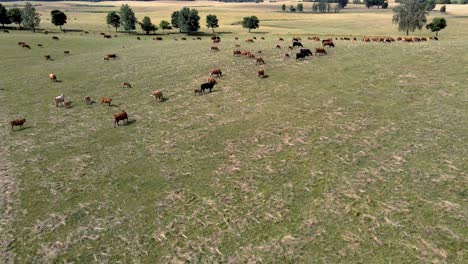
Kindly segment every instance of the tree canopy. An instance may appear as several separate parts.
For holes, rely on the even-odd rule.
[[[135,29],[135,24],[136,26],[137,20],[135,14],[128,4],[122,4],[122,5],[120,9],[120,18],[121,26],[122,26],[124,30],[128,32]]]
[[[174,28],[178,28],[180,33],[180,30],[181,32],[179,25],[179,15],[180,11],[174,11],[171,15],[171,23]]]
[[[171,24],[167,21],[166,20],[162,20],[159,25],[160,28],[164,31],[164,30],[168,30],[172,29],[172,28]]]
[[[67,18],[66,14],[59,10],[52,10],[50,14],[51,14],[51,21],[55,26],[59,26],[60,28],[60,30],[62,30],[62,26],[67,23]]]
[[[152,23],[150,18],[146,16],[145,16],[141,22],[140,25],[142,30],[148,35],[150,31],[156,31],[158,28]]]
[[[408,35],[409,31],[413,32],[417,29],[421,29],[427,23],[426,16],[426,0],[401,0],[401,4],[393,9],[394,13],[393,19],[393,23],[398,24],[399,30],[407,33],[405,34]]]
[[[177,25],[181,31],[185,33],[190,34],[199,30],[200,26],[199,23],[200,17],[198,16],[198,12],[196,9],[192,9],[185,7],[178,12],[178,15],[176,21]]]
[[[111,26],[115,28],[115,29],[117,33],[117,29],[120,27],[121,23],[121,19],[118,13],[114,11],[112,11],[108,13],[106,19],[106,23]]]
[[[22,12],[21,9],[17,8],[12,8],[7,11],[9,19],[13,23],[18,24],[19,28],[21,29],[22,16]]]
[[[206,20],[207,26],[208,28],[212,28],[213,34],[214,32],[214,28],[215,28],[219,27],[218,20],[217,16],[215,15],[213,15],[209,14],[208,16],[207,14]]]
[[[251,16],[249,17],[244,17],[242,23],[243,28],[247,28],[249,31],[250,32],[252,28],[253,29],[259,28],[259,23],[260,23],[259,19],[255,16]]]
[[[446,19],[442,17],[435,17],[437,18],[433,18],[432,22],[426,25],[426,28],[432,31],[432,32],[436,32],[436,37],[438,37],[438,32],[446,27],[447,25]]]
[[[36,11],[35,7],[29,2],[26,2],[25,6],[23,10],[23,22],[22,22],[25,27],[32,28],[34,33],[39,24],[41,20],[40,18],[40,14]]]
[[[0,3],[0,24],[2,24],[3,29],[5,26],[5,24],[11,24],[11,20],[9,18],[7,9]]]

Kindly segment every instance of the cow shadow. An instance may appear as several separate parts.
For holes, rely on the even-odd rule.
[[[159,100],[156,99],[153,101],[157,102],[162,103],[167,101],[170,100],[168,97],[164,97]]]
[[[119,107],[119,105],[117,104],[110,104],[109,107],[114,107],[112,108]]]
[[[64,81],[60,80],[57,79],[55,82],[58,83],[62,83]]]
[[[34,128],[31,126],[23,126],[23,127],[11,129],[10,127],[10,131],[12,132],[16,132],[25,130]]]
[[[269,75],[266,74],[261,78],[266,79],[264,78],[269,78]]]
[[[135,123],[136,121],[136,119],[129,119],[128,121],[124,123],[124,126],[129,126]]]

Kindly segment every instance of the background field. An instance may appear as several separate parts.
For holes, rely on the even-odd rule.
[[[119,37],[108,40],[101,37],[98,32],[113,32],[104,25],[105,11],[116,10],[121,3],[109,2],[90,4],[68,3],[39,3],[45,29],[53,32],[46,15],[53,8],[67,9],[70,20],[66,28],[91,31],[87,36],[81,32],[55,33],[61,41],[52,41],[51,34],[12,31],[0,34],[0,55],[3,67],[0,71],[0,109],[2,217],[1,226],[2,252],[5,262],[34,263],[66,262],[97,263],[255,262],[310,263],[466,263],[467,242],[468,72],[468,10],[465,6],[448,5],[448,28],[440,33],[441,41],[389,44],[336,41],[337,47],[329,50],[329,55],[300,62],[281,58],[286,50],[274,50],[279,37],[392,35],[399,35],[391,21],[392,10],[367,10],[355,5],[339,14],[287,14],[276,12],[281,4],[224,4],[208,2],[174,2],[130,3],[139,18],[148,15],[155,21],[169,18],[171,12],[183,6],[197,6],[203,19],[209,12],[219,15],[222,40],[219,53],[209,53],[209,36],[200,41],[174,41],[175,33],[159,41],[119,33]],[[251,59],[232,57],[235,43],[241,44],[241,49],[262,50],[267,78],[258,79]],[[219,66],[225,73],[211,94],[195,97],[191,91],[207,78],[208,69]],[[243,16],[253,14],[261,18],[261,28],[250,34],[236,24]],[[114,106],[86,105],[81,101],[85,95],[114,98]],[[131,121],[129,125],[112,128],[112,113],[126,109]],[[63,93],[75,103],[72,109],[55,108],[52,98]],[[24,130],[11,132],[7,120],[24,116],[28,121]],[[161,89],[168,100],[156,103],[149,95],[155,89]],[[118,53],[119,60],[106,62],[101,59],[106,53]],[[266,40],[247,45],[242,39],[264,36]],[[62,82],[53,84],[46,76],[53,71]],[[15,45],[19,41],[27,41],[33,49],[25,50]],[[319,43],[303,40],[307,48],[319,47]],[[124,90],[118,84],[129,81],[134,88]],[[54,61],[44,61],[45,54],[50,54]],[[425,30],[414,35],[431,35]],[[72,55],[64,56],[63,50],[70,50]]]

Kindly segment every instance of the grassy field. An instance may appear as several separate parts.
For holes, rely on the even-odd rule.
[[[67,9],[70,20],[65,28],[91,31],[86,35],[81,32],[44,34],[10,30],[9,35],[0,31],[0,56],[3,66],[0,72],[0,222],[1,256],[6,263],[220,263],[466,263],[468,250],[467,164],[468,150],[468,51],[468,7],[448,5],[447,28],[440,33],[440,41],[389,44],[336,41],[336,49],[328,49],[329,55],[298,62],[282,59],[287,50],[275,50],[279,35],[289,40],[291,36],[399,36],[391,22],[392,10],[368,10],[354,5],[338,14],[288,14],[276,12],[281,4],[226,4],[207,2],[171,2],[131,3],[139,19],[148,14],[154,22],[169,18],[171,12],[185,5],[199,8],[203,27],[205,14],[216,13],[221,21],[221,52],[209,52],[209,36],[201,40],[173,41],[178,34],[169,35],[162,41],[120,33],[118,38],[103,39],[99,32],[112,32],[104,23],[105,11],[116,10],[121,3],[103,2],[97,4],[60,2],[42,4],[38,8],[43,14],[43,28],[54,31],[46,15],[53,8]],[[219,66],[226,75],[219,78],[213,93],[201,96],[192,93],[208,76],[208,70]],[[261,51],[267,65],[257,67],[250,59],[233,57],[232,51],[238,42],[244,50]],[[261,18],[261,28],[250,34],[234,23],[250,13]],[[127,110],[131,123],[112,129],[112,115],[121,109]],[[85,96],[113,98],[114,106],[86,105],[81,101]],[[55,108],[53,98],[62,93],[75,103],[71,109]],[[27,118],[27,126],[21,131],[10,131],[8,120],[20,117]],[[166,101],[157,103],[148,95],[155,89],[163,91]],[[119,59],[107,62],[102,59],[107,53],[118,53]],[[242,40],[253,36],[267,38],[249,45]],[[20,41],[27,41],[33,49],[27,51],[15,45]],[[62,82],[52,83],[46,76],[53,71]],[[258,79],[255,71],[264,68],[268,78]],[[320,43],[303,40],[307,48],[319,47]],[[130,82],[134,88],[121,88],[121,82]],[[430,36],[426,29],[413,35]],[[51,55],[54,61],[44,61],[43,55]],[[60,41],[53,41],[51,35],[59,36]],[[71,54],[64,57],[63,50],[70,50]]]

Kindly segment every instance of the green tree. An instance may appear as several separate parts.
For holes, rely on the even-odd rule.
[[[168,30],[172,29],[171,25],[168,21],[164,20],[162,20],[159,25],[159,26],[163,31],[164,33],[164,30]]]
[[[67,23],[67,18],[66,14],[59,10],[52,10],[50,14],[51,14],[51,21],[55,26],[59,26],[60,30],[62,30],[62,26]]]
[[[26,2],[25,6],[23,10],[23,22],[22,22],[25,27],[32,28],[34,33],[36,28],[37,27],[38,27],[40,23],[41,19],[40,20],[40,15],[37,11],[36,13],[35,7],[29,2]]]
[[[284,3],[281,7],[282,12],[283,11],[286,11],[286,6]]]
[[[299,12],[303,12],[304,8],[303,4],[301,3],[300,2],[297,6],[297,11]]]
[[[213,33],[215,32],[214,29],[215,28],[219,27],[218,20],[217,16],[215,15],[210,15],[212,14],[208,15],[207,15],[206,19],[207,23],[207,27],[210,28],[212,28]]]
[[[296,12],[296,8],[294,6],[290,5],[289,10],[291,12]]]
[[[112,11],[107,14],[106,23],[111,26],[115,28],[116,31],[116,33],[121,24],[121,19],[118,13],[114,11]]]
[[[250,33],[252,28],[253,29],[259,28],[259,23],[260,23],[259,19],[255,16],[252,16],[248,17],[244,17],[242,23],[243,28],[247,28]]]
[[[18,24],[20,30],[21,28],[22,17],[22,13],[21,9],[17,8],[10,8],[7,13],[9,18],[12,23]]]
[[[388,7],[388,2],[384,2],[382,6],[382,9],[387,9]]]
[[[401,0],[401,4],[393,9],[394,14],[393,17],[393,23],[398,24],[399,31],[404,31],[408,36],[409,31],[413,32],[417,29],[421,29],[425,25],[427,21],[426,16],[426,0]]]
[[[438,37],[438,32],[446,27],[447,25],[446,19],[442,17],[435,17],[437,18],[433,18],[432,22],[427,25],[426,24],[426,28],[432,31],[432,32],[436,32],[436,37]]]
[[[443,13],[447,12],[446,11],[446,6],[444,5],[440,8],[440,12]]]
[[[135,29],[135,26],[137,22],[137,20],[135,16],[135,14],[128,4],[122,4],[120,11],[121,25],[125,31],[130,32],[130,31]]]
[[[154,31],[153,32],[157,30],[157,27],[152,23],[150,18],[146,16],[145,16],[142,21],[142,22],[139,23],[142,30],[145,31],[146,35],[148,35],[150,31]]]
[[[340,8],[345,8],[347,5],[349,1],[347,0],[337,0],[337,2]]]
[[[428,11],[432,11],[436,6],[436,0],[429,0],[427,1],[426,10]]]
[[[384,5],[385,1],[386,0],[366,0],[364,1],[367,8],[369,8],[375,6],[380,7]]]
[[[180,33],[181,31],[179,24],[179,15],[180,11],[174,11],[171,15],[171,23],[174,28],[178,28],[179,30]]]
[[[200,27],[199,23],[200,17],[198,16],[198,12],[196,9],[192,9],[185,7],[179,11],[178,25],[181,31],[190,34],[199,30]]]
[[[11,20],[9,18],[7,9],[1,4],[0,5],[0,23],[1,23],[3,28],[5,28],[5,24],[11,24]]]

